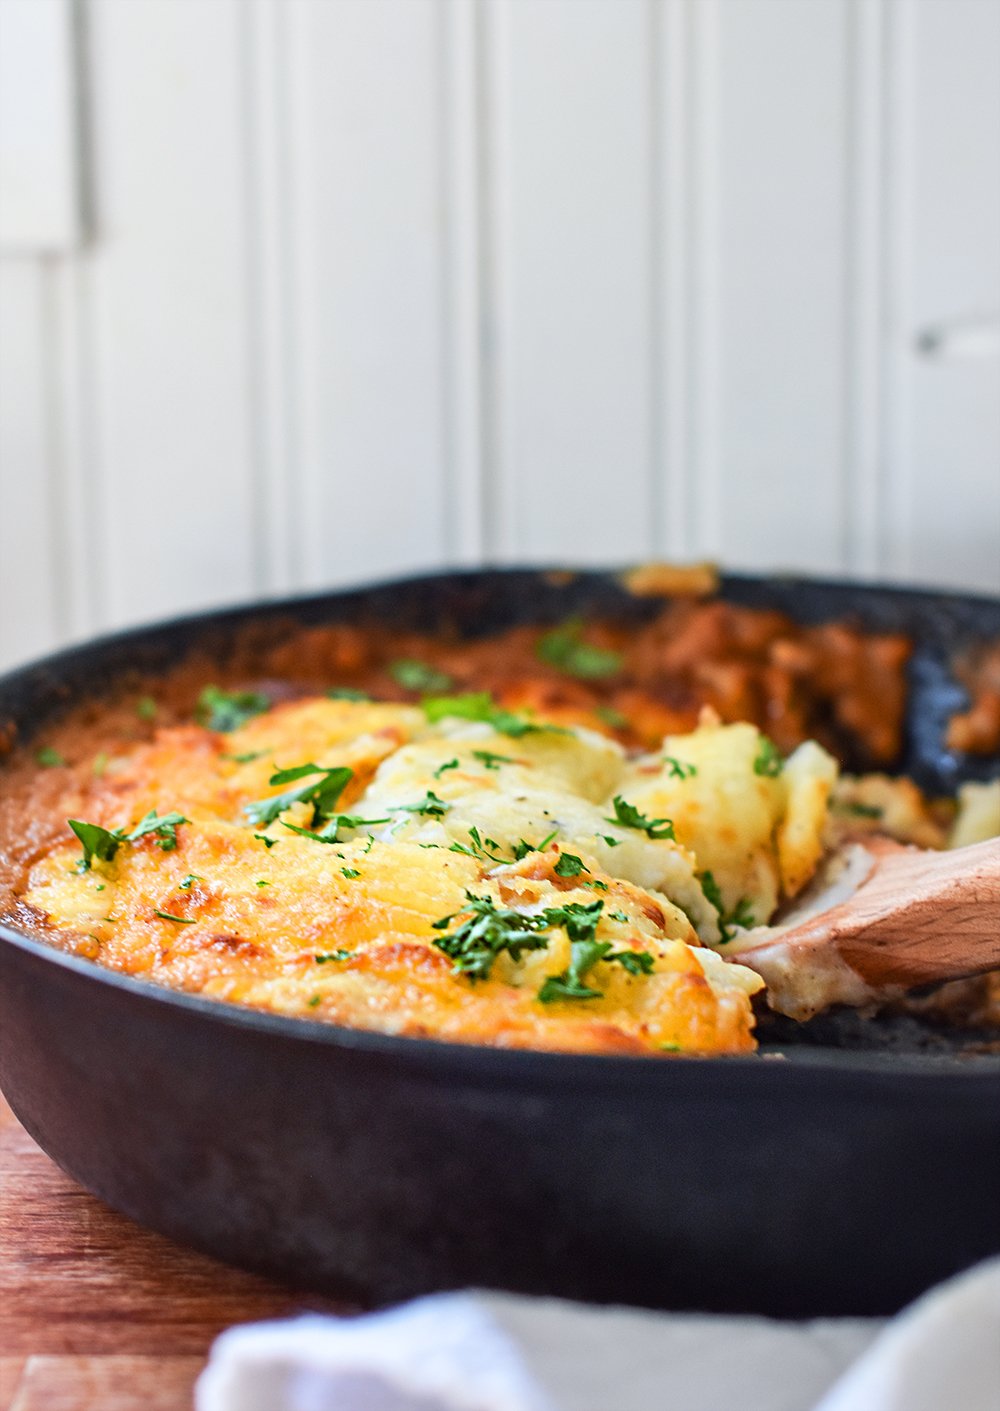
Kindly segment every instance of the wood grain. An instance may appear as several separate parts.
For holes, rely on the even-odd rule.
[[[346,1313],[348,1305],[310,1295],[226,1266],[141,1229],[79,1188],[33,1143],[0,1096],[0,1411],[180,1411],[191,1406],[191,1389],[214,1337],[224,1328],[242,1322],[289,1315],[306,1309]]]

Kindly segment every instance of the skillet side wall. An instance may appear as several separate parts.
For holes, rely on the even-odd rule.
[[[585,1299],[790,1316],[891,1313],[931,1284],[999,1249],[1000,1075],[929,1063],[924,1072],[897,1071],[886,1058],[867,1067],[761,1059],[648,1061],[501,1053],[406,1041],[368,1048],[309,1030],[292,1036],[247,1014],[223,1023],[209,1010],[112,984],[15,944],[0,946],[0,1069],[11,1105],[34,1137],[77,1181],[144,1225],[226,1259],[365,1303],[390,1301],[433,1289],[479,1284]]]
[[[0,934],[0,1083],[28,1131],[77,1180],[140,1222],[221,1257],[365,1301],[387,1301],[431,1289],[474,1283],[601,1300],[800,1316],[891,1312],[932,1283],[1000,1249],[1000,1074],[992,1061],[862,1059],[827,1049],[802,1060],[634,1060],[506,1053],[330,1032],[158,994]],[[522,621],[554,622],[574,612],[646,614],[656,605],[630,599],[608,575],[586,574],[563,586],[534,571],[444,575],[349,593],[205,616],[97,642],[24,669],[0,682],[0,718],[17,721],[25,738],[71,700],[105,691],[123,669],[162,670],[197,643],[226,642],[250,619],[405,621],[423,627],[445,622],[471,633]],[[905,769],[941,792],[991,766],[954,759],[941,746],[942,723],[963,700],[946,667],[950,651],[977,636],[1000,634],[1000,603],[844,585],[727,578],[724,596],[812,621],[849,614],[871,627],[909,631],[917,638]]]

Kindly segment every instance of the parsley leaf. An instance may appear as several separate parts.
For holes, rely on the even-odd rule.
[[[238,754],[230,754],[224,753],[219,757],[240,764],[252,762],[264,756],[269,751],[263,750],[259,750]]]
[[[66,760],[59,751],[50,746],[46,746],[38,749],[35,754],[35,760],[41,766],[47,768],[61,766],[66,764]]]
[[[584,984],[584,978],[597,962],[620,964],[631,975],[652,974],[654,966],[653,957],[647,951],[614,951],[611,942],[599,942],[592,938],[571,941],[571,961],[567,970],[558,975],[547,977],[537,996],[540,1002],[547,1003],[562,999],[589,999],[602,997],[603,992]]]
[[[156,835],[156,845],[166,852],[175,850],[177,846],[176,827],[190,821],[177,811],[159,817],[155,810],[150,810],[134,830],[125,837],[125,841],[134,842],[150,834]]]
[[[329,953],[319,953],[314,955],[314,963],[321,964],[333,961],[342,961],[350,957],[354,953],[350,950],[341,948]]]
[[[195,924],[194,920],[190,918],[186,918],[158,909],[154,909],[154,915],[161,919],[181,925],[188,925]]]
[[[882,807],[866,804],[861,802],[833,800],[831,806],[834,811],[868,819],[880,819],[885,815]]]
[[[572,619],[542,636],[536,645],[536,655],[544,662],[567,674],[583,679],[596,679],[613,675],[621,669],[622,659],[619,653],[587,643],[582,636],[583,623],[578,619]]]
[[[411,804],[398,806],[399,811],[410,812],[425,816],[442,817],[451,809],[451,805],[441,799],[432,791],[428,790],[423,799]]]
[[[543,852],[557,836],[558,830],[554,830],[538,844],[531,843],[522,838],[513,848],[514,859],[519,861],[532,851]]]
[[[726,912],[720,887],[710,870],[697,875],[705,897],[718,913],[721,943],[727,943],[734,938],[734,927],[752,929],[756,923],[749,898],[741,898],[730,912]]]
[[[665,755],[662,760],[667,767],[668,777],[684,780],[695,776],[698,772],[696,766],[669,755]]]
[[[538,992],[537,999],[546,1004],[558,1000],[588,1000],[602,997],[603,992],[585,985],[584,979],[588,972],[611,949],[611,943],[589,939],[571,943],[571,959],[568,968],[559,974],[547,978]]]
[[[189,890],[195,881],[205,880],[198,874],[189,873],[178,885],[180,890]]]
[[[473,756],[477,759],[489,770],[498,771],[501,764],[512,764],[517,762],[512,758],[486,750],[473,750]]]
[[[252,823],[265,828],[274,822],[280,814],[297,803],[311,803],[313,808],[312,826],[331,817],[341,794],[353,775],[353,770],[346,766],[327,768],[310,763],[290,769],[280,770],[271,775],[269,784],[293,783],[309,776],[322,776],[310,782],[272,797],[252,802],[244,806],[244,811]]]
[[[459,767],[459,760],[455,757],[441,764],[438,768],[434,770],[433,775],[434,779],[439,779],[445,772]]]
[[[346,879],[351,880],[358,878],[361,874],[359,870],[348,867],[340,868],[342,874]]]
[[[400,686],[409,691],[427,693],[438,693],[449,690],[453,683],[452,678],[433,666],[415,659],[401,659],[389,664],[388,673]]]
[[[490,724],[496,730],[513,738],[519,738],[530,733],[570,733],[561,727],[536,723],[496,705],[489,693],[480,692],[454,696],[441,696],[424,698],[421,705],[430,723],[436,723],[449,717],[478,721]]]
[[[371,818],[343,813],[331,815],[321,830],[317,832],[281,820],[282,827],[315,841],[327,844],[334,844],[340,841],[340,830],[357,828],[368,825],[382,824],[391,821],[387,818]],[[373,834],[369,839],[368,851],[374,839]]]
[[[776,746],[766,735],[761,734],[759,738],[758,751],[753,764],[754,773],[759,776],[766,777],[776,777],[781,774],[784,766],[784,761]]]
[[[82,870],[89,870],[94,859],[106,862],[112,861],[126,836],[123,829],[108,830],[99,825],[75,819],[68,819],[69,826],[83,846]]]
[[[578,856],[567,853],[561,853],[558,860],[553,869],[555,875],[566,878],[578,876],[582,873],[589,873],[589,870]]]
[[[228,733],[240,728],[251,719],[269,709],[272,703],[270,697],[260,692],[252,691],[227,691],[215,685],[207,685],[200,694],[196,709],[196,719],[208,729],[220,733]]]
[[[156,701],[150,696],[144,696],[138,700],[135,707],[136,714],[140,719],[152,722],[156,717],[158,709]]]
[[[449,850],[469,856],[479,860],[486,860],[500,864],[505,863],[506,859],[489,850],[489,845],[498,846],[489,839],[484,843],[477,827],[473,826],[469,829],[470,847],[457,842],[452,843]]]
[[[363,691],[352,687],[334,687],[326,691],[327,698],[334,700],[344,700],[354,702],[367,702],[371,700],[370,695]]]
[[[594,707],[594,713],[606,724],[616,729],[628,728],[630,724],[628,717],[618,710],[605,704],[600,704]]]
[[[433,923],[433,929],[444,932],[457,917],[466,917],[454,931],[434,939],[434,945],[452,959],[454,973],[465,975],[474,980],[487,978],[497,957],[506,950],[516,963],[525,950],[545,949],[549,938],[539,934],[541,918],[537,916],[526,916],[514,910],[497,906],[490,897],[478,897],[466,891],[467,904],[462,909]]]
[[[603,901],[598,899],[589,903],[569,903],[563,906],[546,908],[541,915],[544,924],[551,927],[560,926],[565,929],[571,941],[593,939],[603,910]]]
[[[177,847],[176,827],[190,820],[178,813],[169,813],[160,817],[152,809],[130,834],[121,828],[109,830],[99,825],[76,819],[68,819],[69,826],[83,846],[83,855],[80,866],[81,871],[89,870],[95,858],[99,861],[112,862],[122,842],[133,842],[149,834],[159,834],[158,846],[164,851],[172,851]]]
[[[612,799],[616,817],[609,817],[607,821],[644,832],[653,840],[675,840],[674,823],[668,818],[649,819],[619,794]]]

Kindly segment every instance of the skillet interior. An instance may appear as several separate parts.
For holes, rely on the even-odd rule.
[[[296,625],[342,622],[426,631],[448,631],[470,639],[523,623],[554,624],[576,615],[640,622],[655,615],[663,600],[632,596],[614,574],[583,571],[508,569],[439,574],[353,590],[198,615],[109,637],[29,666],[0,681],[0,730],[6,721],[16,723],[18,740],[27,739],[71,703],[108,694],[131,675],[164,672],[196,647],[223,663],[250,629],[261,653]],[[931,796],[950,796],[962,782],[995,776],[997,760],[958,754],[945,748],[944,735],[950,715],[967,705],[967,693],[952,673],[951,662],[967,646],[1000,636],[1000,599],[811,579],[728,575],[721,578],[720,598],[754,608],[777,609],[804,625],[840,619],[877,631],[906,633],[915,645],[907,670],[909,689],[903,751],[894,769],[910,776]],[[859,1023],[857,1013],[833,1011],[805,1026],[767,1014],[760,1038],[764,1051],[793,1054],[801,1047],[979,1056],[996,1044],[996,1033],[954,1028],[929,1020],[886,1012]]]
[[[476,1281],[584,1297],[782,1313],[889,1312],[930,1282],[1000,1247],[1000,1218],[991,1189],[1000,1154],[1000,1058],[931,1055],[926,1035],[886,1034],[886,1052],[844,1053],[836,1021],[819,1046],[777,1040],[785,1060],[691,1060],[675,1063],[470,1050],[243,1013],[124,980],[0,930],[0,1079],[24,1125],[68,1171],[118,1207],[156,1228],[228,1258],[368,1300]],[[251,621],[267,640],[296,622],[356,620],[484,632],[522,621],[555,622],[573,613],[639,617],[655,609],[602,574],[559,577],[514,570],[450,575],[204,616],[106,639],[21,670],[0,683],[0,721],[14,721],[23,739],[75,700],[104,693],[127,673],[163,671],[197,644],[223,656]],[[781,608],[802,622],[850,615],[863,625],[909,632],[917,642],[903,769],[940,793],[985,770],[943,750],[942,725],[964,698],[948,672],[949,656],[967,640],[1000,634],[1000,603],[842,584],[728,578],[722,592],[733,601]]]

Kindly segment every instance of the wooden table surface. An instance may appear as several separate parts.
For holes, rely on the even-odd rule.
[[[188,1411],[192,1404],[192,1387],[217,1332],[235,1323],[286,1315],[303,1310],[346,1311],[345,1306],[283,1287],[182,1248],[133,1224],[78,1187],[34,1144],[0,1096],[0,1411]]]

